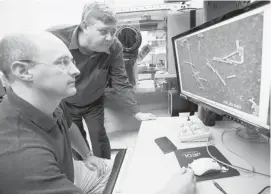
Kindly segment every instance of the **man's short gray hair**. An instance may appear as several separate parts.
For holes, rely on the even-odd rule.
[[[36,45],[26,36],[22,34],[13,34],[15,35],[10,35],[3,37],[0,41],[0,70],[9,81],[12,81],[11,76],[11,65],[15,62],[21,60],[30,60],[34,59],[38,51],[38,49]]]
[[[117,17],[113,9],[112,9],[107,5],[103,3],[99,2],[93,2],[85,5],[83,11],[81,19],[81,21],[86,21],[88,24],[92,18],[99,20],[106,24],[111,23],[117,23]]]

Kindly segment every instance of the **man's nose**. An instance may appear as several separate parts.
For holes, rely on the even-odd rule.
[[[107,33],[106,38],[106,40],[110,41],[114,38],[113,37],[111,33]]]
[[[71,64],[70,71],[70,73],[72,76],[76,76],[80,74],[80,72],[78,68],[77,68],[75,64]]]

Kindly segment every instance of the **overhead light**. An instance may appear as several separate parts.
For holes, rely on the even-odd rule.
[[[115,12],[118,14],[119,13],[128,13],[135,12],[150,11],[167,10],[185,10],[189,8],[186,4],[175,3],[171,3],[169,4],[151,5],[142,6],[132,7],[127,7],[115,8]]]
[[[180,2],[184,3],[190,0],[164,0],[164,3],[180,3]]]

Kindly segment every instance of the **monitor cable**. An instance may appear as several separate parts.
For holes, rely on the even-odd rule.
[[[252,168],[251,170],[249,169],[244,168],[239,166],[228,164],[220,160],[219,160],[212,155],[209,150],[209,146],[210,136],[207,141],[206,148],[207,151],[210,157],[217,161],[217,162],[222,164],[233,169],[239,170],[247,173],[253,173],[268,177],[270,177],[270,175],[263,173],[255,171],[253,164],[252,166],[251,164]],[[226,148],[226,149],[230,150],[224,145],[223,137],[226,130],[225,129],[221,136],[222,143]],[[238,156],[244,160],[241,156],[237,154],[232,151],[229,152],[233,153]],[[233,131],[232,129],[231,131]]]

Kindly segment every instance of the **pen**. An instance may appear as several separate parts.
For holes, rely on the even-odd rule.
[[[218,188],[222,193],[227,194],[219,184],[213,180],[212,181],[216,188]]]

